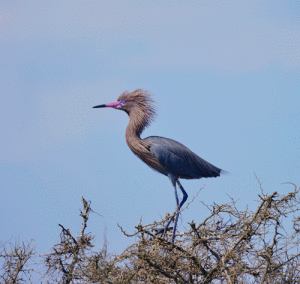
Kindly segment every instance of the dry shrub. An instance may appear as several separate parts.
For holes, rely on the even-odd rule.
[[[189,222],[187,231],[177,234],[174,244],[171,240],[171,232],[157,234],[167,221],[175,217],[167,215],[161,222],[144,225],[140,222],[134,234],[129,235],[121,228],[122,232],[129,237],[138,237],[138,241],[131,245],[121,254],[116,256],[108,253],[106,245],[100,252],[93,251],[93,242],[94,236],[85,233],[86,226],[91,209],[90,204],[82,198],[83,210],[80,214],[82,218],[82,227],[79,237],[74,237],[70,231],[61,225],[60,242],[53,247],[51,253],[38,257],[44,268],[39,271],[40,275],[36,283],[233,283],[300,283],[299,246],[300,219],[299,214],[300,207],[299,188],[292,184],[294,189],[286,195],[279,195],[276,191],[269,195],[261,189],[258,205],[255,211],[247,209],[239,211],[233,198],[228,204],[206,206],[210,212],[206,218],[201,223]],[[2,248],[1,254],[3,265],[1,270],[3,283],[22,283],[22,274],[30,274],[33,270],[24,267],[28,260],[36,254],[32,246],[17,245],[9,250]]]

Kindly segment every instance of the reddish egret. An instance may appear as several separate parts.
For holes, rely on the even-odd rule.
[[[222,170],[204,160],[180,143],[170,139],[156,136],[151,136],[142,140],[140,136],[144,129],[148,126],[155,116],[155,102],[149,93],[141,89],[138,89],[130,93],[125,92],[118,98],[117,102],[94,106],[94,108],[100,108],[109,107],[125,111],[129,117],[129,121],[125,135],[127,144],[134,154],[136,155],[151,168],[164,175],[168,176],[175,190],[176,208],[177,213],[174,224],[172,239],[174,241],[179,212],[188,197],[186,192],[179,181],[179,179],[196,179],[220,176]],[[177,195],[176,182],[183,193],[183,197],[180,203]],[[163,231],[167,230],[171,220]]]

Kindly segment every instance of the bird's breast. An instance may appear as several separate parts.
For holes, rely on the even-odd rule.
[[[162,166],[156,158],[151,152],[150,150],[151,144],[144,140],[139,138],[140,139],[133,139],[128,137],[128,139],[126,136],[126,141],[128,146],[135,155],[137,156],[145,163],[151,168],[156,171],[157,171],[162,174],[167,175],[166,168]]]

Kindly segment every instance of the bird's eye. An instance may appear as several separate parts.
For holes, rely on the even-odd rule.
[[[127,101],[124,100],[120,101],[120,105],[124,105],[126,102]]]

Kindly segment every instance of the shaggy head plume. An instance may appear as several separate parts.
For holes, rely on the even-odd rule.
[[[145,127],[149,126],[152,121],[153,121],[156,114],[155,102],[149,92],[141,89],[138,89],[130,93],[124,92],[118,99],[118,101],[124,101],[126,102],[120,109],[128,113],[129,117],[133,118],[133,122],[137,129],[140,134]]]

